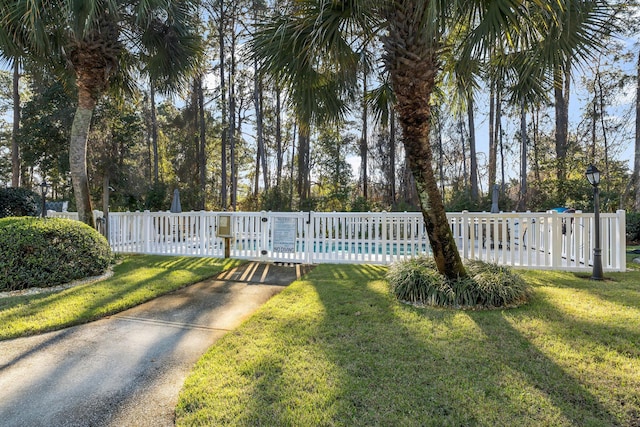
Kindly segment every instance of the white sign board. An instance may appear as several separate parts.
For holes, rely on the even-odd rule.
[[[291,253],[295,252],[295,247],[297,231],[297,219],[288,217],[272,217],[273,225],[273,232],[272,236],[273,248],[273,252],[280,253]]]

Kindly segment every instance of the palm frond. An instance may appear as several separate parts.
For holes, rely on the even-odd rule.
[[[301,120],[316,121],[331,121],[343,119],[348,111],[348,100],[352,98],[357,84],[357,71],[366,53],[366,39],[371,37],[373,27],[380,21],[372,15],[364,12],[371,9],[361,7],[361,2],[351,1],[303,0],[295,3],[294,14],[276,16],[269,22],[258,27],[251,42],[251,47],[254,57],[260,64],[260,72],[276,80],[290,91],[291,95],[290,99]]]
[[[374,122],[383,126],[388,126],[390,118],[393,112],[396,102],[395,93],[387,76],[383,78],[381,84],[377,87],[371,90],[366,96],[366,101],[373,115]]]

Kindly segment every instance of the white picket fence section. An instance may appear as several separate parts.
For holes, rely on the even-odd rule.
[[[421,213],[371,212],[367,213],[321,212],[180,212],[144,212],[109,213],[109,241],[114,252],[224,257],[226,242],[230,245],[230,256],[234,258],[280,262],[307,263],[362,263],[385,264],[431,251]],[[591,269],[594,243],[594,215],[589,213],[560,213],[553,211],[541,213],[479,213],[466,212],[446,214],[462,257],[522,268],[548,269],[578,271]],[[600,214],[602,261],[604,271],[624,271],[626,267],[625,246],[625,211],[620,210],[615,213]],[[220,217],[231,219],[231,237],[226,239],[218,236]],[[50,213],[51,216],[73,217],[73,213]],[[102,213],[95,211],[93,217],[100,218]],[[291,242],[283,245],[281,241],[283,237]]]

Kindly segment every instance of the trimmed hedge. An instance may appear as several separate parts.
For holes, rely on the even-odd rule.
[[[18,290],[36,286],[41,287],[49,287],[104,273],[110,264],[113,258],[109,245],[105,238],[95,230],[81,222],[67,219],[51,218],[9,217],[0,220],[0,291]]]
[[[388,270],[387,276],[392,292],[398,300],[414,303],[436,306],[469,309],[488,309],[517,306],[527,302],[530,295],[530,288],[520,276],[509,268],[479,261],[464,261],[469,277],[450,280],[439,273],[433,258],[425,256],[418,257],[394,263]]]
[[[0,218],[16,216],[16,217],[25,216],[36,216],[40,212],[41,196],[31,190],[24,188],[0,188]]]

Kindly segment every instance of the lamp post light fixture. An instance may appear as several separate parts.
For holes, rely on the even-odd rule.
[[[46,218],[46,196],[50,185],[45,181],[47,180],[43,180],[40,185],[42,198],[42,210],[41,215],[42,213],[42,218]]]
[[[594,231],[595,237],[593,253],[593,263],[592,280],[603,280],[602,257],[600,243],[600,229],[599,194],[600,172],[594,165],[590,165],[586,171],[586,176],[588,181],[594,188],[594,219],[595,223],[594,225],[595,229]]]

